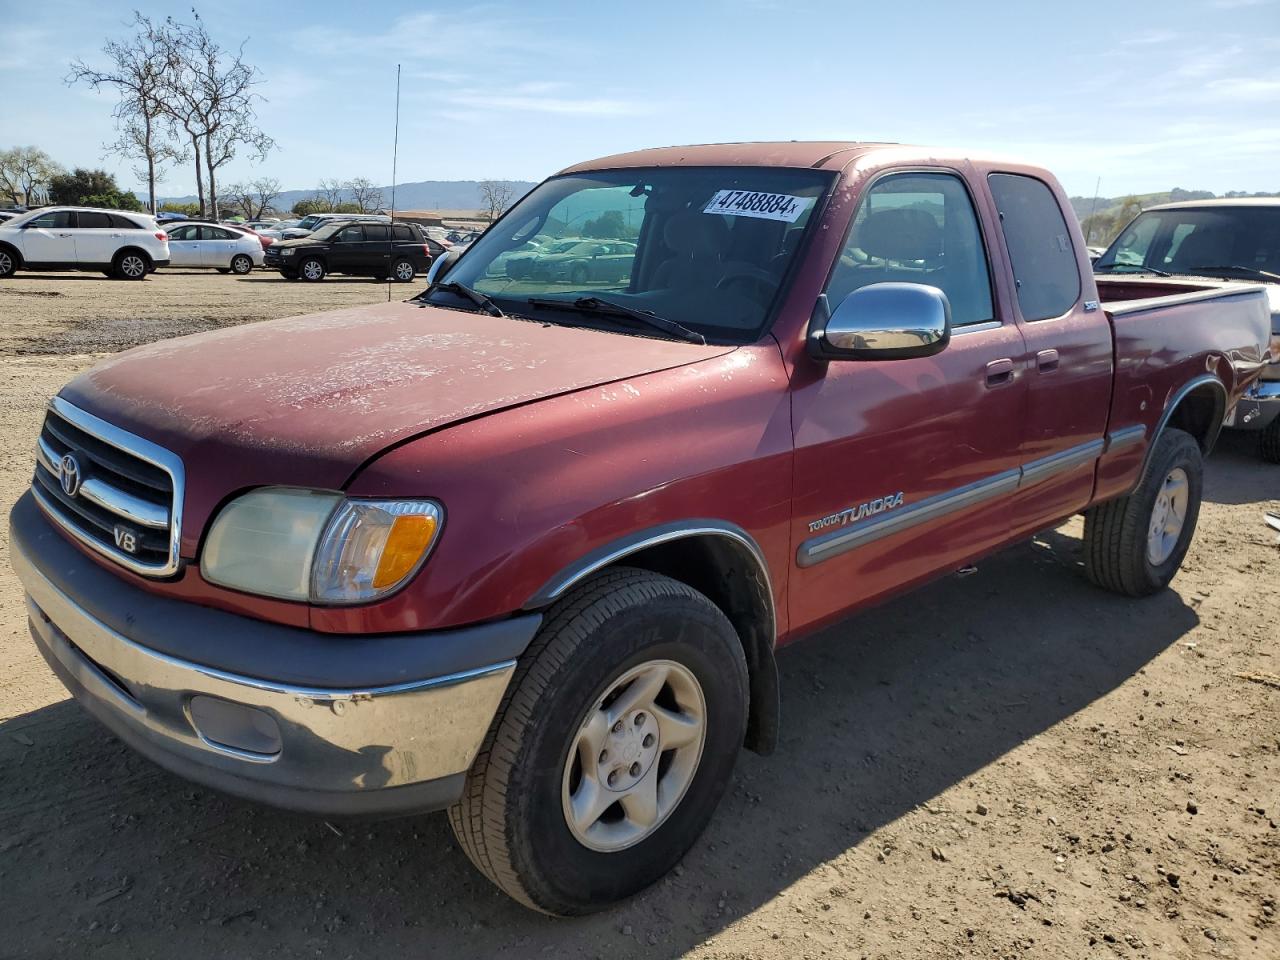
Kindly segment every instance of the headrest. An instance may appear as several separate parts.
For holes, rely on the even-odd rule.
[[[856,236],[856,245],[874,258],[901,260],[931,259],[941,251],[941,231],[934,217],[922,210],[905,208],[884,210],[871,213],[859,227]]]
[[[666,246],[678,255],[695,257],[719,254],[723,252],[728,230],[721,217],[690,211],[682,211],[671,215],[664,227],[663,236]]]

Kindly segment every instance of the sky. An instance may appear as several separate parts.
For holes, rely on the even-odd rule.
[[[380,185],[391,182],[396,64],[402,67],[398,181],[501,179],[539,180],[572,163],[625,150],[670,144],[768,139],[886,140],[1008,153],[1051,168],[1072,194],[1113,196],[1173,188],[1280,192],[1280,0],[1155,0],[1044,2],[805,0],[609,0],[490,3],[310,0],[303,4],[241,0],[193,1],[213,36],[261,69],[259,123],[279,145],[261,164],[238,158],[221,173],[222,183],[270,175],[288,189],[310,188],[321,178],[368,177]],[[104,39],[125,37],[132,4],[98,0],[0,1],[0,147],[35,144],[66,166],[103,166],[136,188],[133,164],[104,150],[113,137],[113,95],[65,85],[70,60],[100,61]],[[170,170],[159,192],[170,197],[194,192],[194,172],[184,165]],[[187,18],[192,5],[137,1],[148,16]]]

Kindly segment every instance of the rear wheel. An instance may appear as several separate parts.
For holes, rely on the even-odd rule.
[[[1271,463],[1280,464],[1280,416],[1271,422],[1262,432],[1260,436],[1260,453],[1263,459]]]
[[[745,731],[749,684],[741,643],[727,618],[703,595],[674,579],[620,567],[587,581],[558,602],[523,658],[468,777],[463,796],[450,810],[450,821],[458,841],[477,868],[509,895],[531,907],[556,916],[597,911],[640,891],[669,872],[701,834],[727,786]]]
[[[247,275],[253,270],[253,262],[252,258],[244,254],[239,254],[232,258],[230,266],[230,270],[237,275]]]
[[[144,280],[151,267],[145,255],[137,251],[127,250],[116,255],[112,267],[112,275],[118,279],[129,280]]]
[[[1193,537],[1201,501],[1203,465],[1200,447],[1188,433],[1175,429],[1166,429],[1156,441],[1145,476],[1134,493],[1090,508],[1085,514],[1084,545],[1086,576],[1103,589],[1131,596],[1146,596],[1167,587],[1179,568]]]
[[[413,281],[416,275],[416,268],[410,259],[399,259],[393,264],[391,276],[398,282],[409,282]]]
[[[304,280],[310,282],[316,282],[324,279],[326,272],[324,264],[316,258],[308,258],[301,262],[298,269],[298,275]]]

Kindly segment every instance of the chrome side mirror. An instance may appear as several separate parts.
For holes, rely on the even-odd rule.
[[[890,360],[932,356],[945,348],[950,338],[950,305],[945,293],[936,287],[915,283],[885,282],[865,286],[850,293],[823,322],[822,315],[826,312],[825,295],[820,301],[810,328],[807,350],[818,360]]]
[[[427,283],[430,285],[440,281],[461,255],[454,251],[447,251],[433,259],[426,276]]]

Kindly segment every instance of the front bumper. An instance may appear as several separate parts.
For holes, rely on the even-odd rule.
[[[1266,429],[1280,414],[1280,381],[1272,380],[1258,380],[1248,389],[1238,402],[1235,409],[1225,422],[1224,426],[1242,430],[1259,431]]]
[[[395,815],[443,808],[459,797],[465,775],[491,723],[521,652],[541,622],[537,615],[455,631],[385,637],[331,637],[196,606],[144,592],[109,573],[57,534],[25,495],[11,514],[11,558],[26,591],[32,637],[55,673],[83,706],[130,746],[180,776],[254,801],[324,815]],[[305,659],[309,647],[314,658],[333,660],[342,674],[351,675],[362,658],[381,683],[337,682],[338,676],[316,685],[278,678],[300,676],[295,668],[270,669],[272,658]],[[139,634],[154,630],[162,621],[172,636],[207,651],[201,662],[157,649],[118,628],[135,623]],[[427,675],[389,683],[387,653],[399,644],[421,673],[437,648],[453,659],[459,670],[441,663]],[[222,652],[242,666],[246,656],[258,657],[263,667],[251,673],[234,672],[216,664]],[[346,644],[358,659],[325,656]],[[236,632],[248,630],[252,638],[247,646]]]

